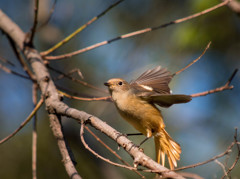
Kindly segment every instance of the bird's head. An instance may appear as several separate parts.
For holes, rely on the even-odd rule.
[[[130,87],[129,83],[124,80],[120,78],[114,78],[112,79],[111,79],[104,83],[105,86],[107,86],[111,94],[113,93],[111,92],[125,92],[129,90],[130,88]]]

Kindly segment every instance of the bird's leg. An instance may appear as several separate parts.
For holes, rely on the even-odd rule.
[[[141,133],[132,133],[130,134],[126,134],[126,136],[130,136],[139,135],[144,135]]]
[[[152,137],[147,137],[139,144],[138,148],[139,147],[144,143],[150,138]]]

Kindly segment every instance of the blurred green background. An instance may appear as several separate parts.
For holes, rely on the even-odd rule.
[[[174,93],[192,94],[215,88],[224,85],[234,70],[240,66],[240,18],[226,6],[189,21],[152,32],[134,37],[121,40],[68,59],[51,62],[49,65],[67,73],[74,68],[79,68],[83,74],[85,81],[98,87],[106,90],[102,83],[113,77],[120,77],[129,81],[135,78],[147,69],[160,65],[167,68],[173,73],[181,69],[201,54],[208,42],[212,40],[212,45],[200,61],[173,79],[170,85]],[[182,155],[178,166],[185,166],[206,160],[225,151],[233,140],[234,128],[240,126],[240,73],[238,73],[232,83],[236,87],[232,90],[214,94],[204,97],[194,98],[190,103],[177,105],[167,109],[162,109],[168,133],[182,146]],[[69,43],[52,53],[54,55],[66,53],[143,28],[157,26],[189,15],[203,10],[221,2],[216,0],[194,0],[173,1],[161,0],[129,0],[123,2],[82,32]],[[34,41],[36,48],[40,51],[44,51],[68,35],[81,25],[100,13],[115,1],[109,0],[91,0],[87,1],[67,0],[58,0],[54,13],[49,23],[38,31]],[[0,94],[0,137],[3,138],[17,128],[33,109],[31,94],[33,85],[30,81],[8,74],[0,70],[0,79],[1,83]],[[102,178],[106,179],[139,178],[136,173],[109,165],[94,156],[83,147],[79,138],[79,125],[73,119],[63,118],[63,124],[66,137],[76,157],[78,171],[83,178]],[[1,163],[0,178],[8,179],[17,178],[31,178],[31,137],[32,125],[28,124],[14,138],[0,146],[0,159]],[[38,155],[37,165],[39,178],[68,178],[64,168],[58,148],[49,126],[48,117],[43,106],[38,114]],[[120,117],[112,103],[106,102],[87,102],[65,99],[66,103],[71,106],[97,116],[122,133],[132,133],[136,131]],[[0,1],[0,8],[27,33],[31,27],[33,20],[33,0]],[[7,66],[20,73],[25,74],[10,47],[5,35],[1,33],[0,40],[0,55],[15,64],[15,67]],[[205,178],[220,178],[223,174],[221,167],[213,162],[187,171],[185,172],[193,172]],[[107,95],[64,79],[56,82],[58,86],[90,96],[105,96]],[[120,162],[86,132],[85,136],[87,142],[96,152],[116,162]],[[40,0],[39,23],[45,22],[54,1],[46,0]],[[118,150],[118,146],[99,132],[94,130],[97,135],[122,156],[124,160],[132,163],[131,157],[122,149]],[[152,139],[142,146],[146,154],[155,159],[154,145]],[[232,178],[240,178],[239,163],[232,173]],[[237,151],[234,149],[228,161],[229,165],[234,161]],[[144,138],[136,136],[130,138],[137,144]],[[148,177],[153,177],[154,174],[143,174]],[[224,163],[227,157],[218,160]],[[53,77],[59,76],[51,71]]]

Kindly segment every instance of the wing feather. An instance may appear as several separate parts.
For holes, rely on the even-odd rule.
[[[163,68],[160,66],[155,67],[155,68],[148,70],[141,75],[135,80],[130,83],[131,86],[135,87],[141,85],[143,85],[151,88],[155,91],[162,94],[170,94],[170,89],[168,85],[172,78],[172,76],[170,72],[165,68]]]

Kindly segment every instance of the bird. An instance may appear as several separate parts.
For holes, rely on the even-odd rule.
[[[181,149],[180,144],[173,140],[171,136],[167,133],[161,112],[161,111],[157,106],[163,107],[167,108],[174,104],[182,103],[186,103],[192,100],[191,95],[177,94],[172,94],[170,89],[169,84],[173,76],[166,68],[162,68],[161,65],[146,71],[136,79],[131,81],[130,83],[121,78],[112,78],[103,84],[108,87],[109,92],[116,107],[122,118],[126,120],[129,123],[137,130],[141,133],[146,136],[146,139],[153,137],[155,142],[156,160],[159,163],[163,166],[165,166],[165,156],[167,156],[169,165],[172,171],[177,165],[177,160],[180,160]]]

